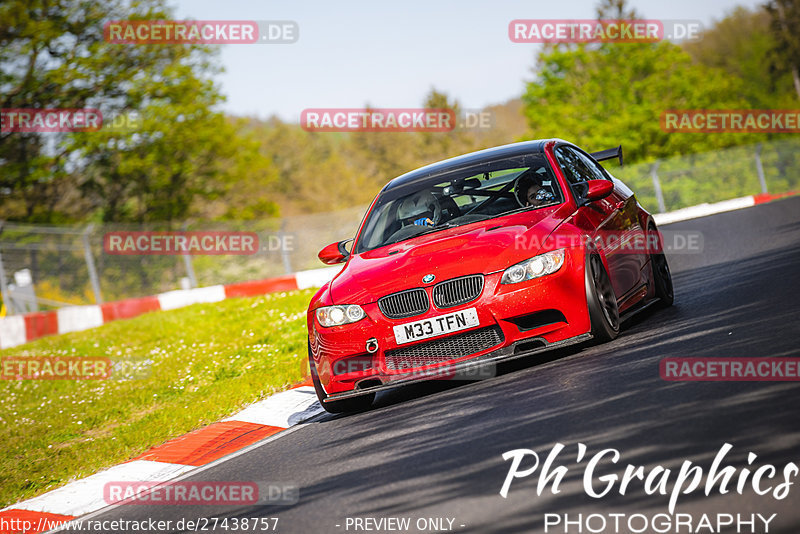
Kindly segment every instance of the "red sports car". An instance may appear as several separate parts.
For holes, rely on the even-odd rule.
[[[420,168],[390,181],[373,201],[353,240],[328,245],[318,255],[326,265],[346,262],[341,272],[315,294],[307,311],[309,362],[315,389],[324,408],[332,413],[368,409],[377,391],[420,380],[451,376],[497,362],[593,339],[608,341],[618,336],[621,320],[653,303],[672,304],[673,296],[671,276],[653,217],[638,204],[633,192],[597,162],[622,156],[620,147],[591,155],[561,139],[517,143],[471,153]]]

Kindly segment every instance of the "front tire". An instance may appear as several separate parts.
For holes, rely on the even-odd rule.
[[[364,411],[370,408],[376,395],[373,393],[356,397],[334,401],[324,402],[328,397],[323,388],[317,372],[316,366],[311,353],[311,348],[309,343],[308,350],[309,366],[314,388],[320,403],[324,409],[330,413],[344,413]]]
[[[585,282],[587,297],[587,303],[591,324],[591,332],[595,339],[601,342],[613,340],[619,335],[620,325],[618,303],[610,279],[599,255],[591,254],[588,258],[586,268]]]

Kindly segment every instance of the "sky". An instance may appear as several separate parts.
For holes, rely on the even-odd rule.
[[[532,69],[540,45],[512,43],[508,36],[508,23],[515,19],[595,19],[596,0],[403,0],[398,2],[337,0],[169,0],[178,19],[212,20],[295,21],[299,27],[299,39],[293,44],[242,44],[212,45],[220,47],[219,63],[226,71],[215,78],[227,100],[222,109],[231,114],[265,118],[275,115],[286,121],[297,122],[304,108],[420,107],[432,87],[458,100],[464,109],[477,109],[521,96],[526,82],[533,78]],[[753,9],[764,0],[634,0],[628,2],[644,19],[697,20],[707,27],[740,5]]]

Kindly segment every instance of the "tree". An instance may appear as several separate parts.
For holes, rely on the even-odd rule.
[[[660,117],[665,110],[675,109],[742,108],[746,103],[740,96],[741,82],[719,69],[693,63],[691,57],[678,46],[668,42],[654,43],[608,43],[597,45],[550,46],[544,49],[537,59],[536,78],[528,84],[523,99],[529,129],[527,138],[561,137],[591,149],[602,149],[623,144],[629,161],[658,158],[683,153],[707,150],[739,143],[753,138],[750,134],[717,133],[713,135],[697,133],[668,133],[661,130]]]
[[[271,161],[278,178],[262,191],[262,195],[267,195],[280,203],[282,215],[293,215],[301,213],[326,212],[367,203],[372,199],[379,189],[375,175],[370,173],[370,169],[353,153],[349,140],[344,134],[332,133],[308,132],[293,124],[287,124],[276,118],[266,121],[246,120],[246,130],[258,142],[262,156]]]
[[[771,27],[775,42],[770,55],[770,66],[779,72],[790,72],[796,94],[800,100],[800,3],[796,0],[771,0],[765,6],[771,17]]]
[[[456,123],[454,129],[448,132],[421,132],[419,141],[421,141],[420,150],[425,159],[433,161],[457,154],[453,153],[465,151],[472,143],[468,135],[459,123],[462,119],[462,109],[460,103],[454,99],[449,99],[448,95],[431,88],[423,103],[423,107],[427,109],[445,109],[452,110]]]
[[[251,162],[251,173],[267,172],[268,161],[258,158],[257,146],[242,141],[231,123],[215,108],[223,99],[210,77],[215,71],[213,51],[207,46],[192,44],[114,44],[103,41],[103,22],[110,20],[137,19],[157,20],[173,18],[162,0],[9,0],[0,4],[0,108],[99,108],[106,118],[136,112],[141,119],[137,127],[65,134],[0,133],[0,218],[45,222],[93,218],[104,221],[176,220],[191,214],[194,201],[222,195],[237,172],[242,176],[244,159]]]
[[[708,67],[722,69],[730,76],[741,80],[740,89],[747,102],[747,107],[758,109],[779,107],[775,102],[786,99],[786,88],[791,88],[791,82],[787,83],[787,72],[777,73],[766,59],[775,47],[775,39],[770,30],[770,17],[766,10],[760,8],[752,10],[742,7],[738,7],[724,18],[716,22],[702,33],[699,39],[685,42],[682,46],[696,62]],[[794,96],[790,89],[789,98]]]
[[[628,20],[640,18],[634,8],[629,8],[627,4],[627,0],[601,0],[596,9],[597,20]]]
[[[98,202],[97,217],[104,222],[140,222],[179,221],[194,215],[204,218],[253,218],[276,213],[277,207],[252,193],[277,177],[270,161],[259,153],[259,144],[254,138],[240,133],[241,124],[212,109],[222,99],[211,82],[193,77],[190,67],[179,62],[170,62],[163,67],[164,77],[157,79],[143,78],[132,83],[129,94],[143,103],[131,127],[113,128],[71,136],[72,147],[84,164],[80,187],[85,196]],[[223,199],[228,206],[213,208],[208,205],[216,199]],[[247,189],[251,194],[240,194]]]

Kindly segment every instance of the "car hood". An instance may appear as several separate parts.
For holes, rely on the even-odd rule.
[[[407,289],[424,286],[422,278],[430,273],[436,277],[434,283],[469,274],[497,272],[537,254],[541,249],[543,241],[570,214],[569,206],[563,205],[507,215],[421,236],[363,253],[352,255],[344,269],[331,281],[330,290],[335,304],[353,303],[360,304],[373,302],[385,295]]]

